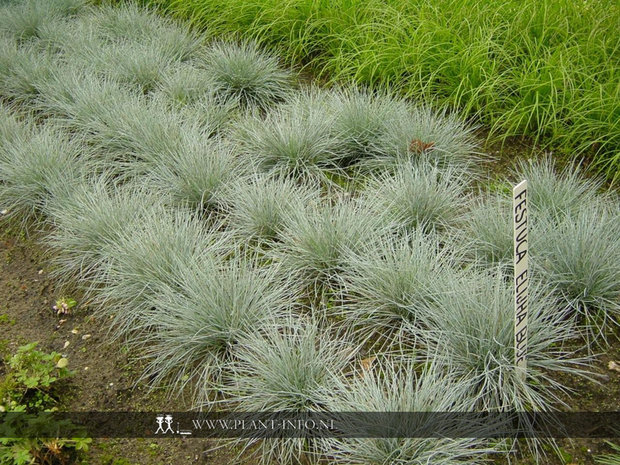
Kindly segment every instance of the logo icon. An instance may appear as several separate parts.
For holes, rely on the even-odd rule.
[[[175,431],[173,430],[172,425],[173,419],[172,415],[168,414],[164,415],[160,414],[156,416],[157,428],[154,434],[159,434],[161,431],[161,434],[166,434],[169,432],[174,434]]]

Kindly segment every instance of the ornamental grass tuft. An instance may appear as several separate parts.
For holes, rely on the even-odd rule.
[[[203,66],[210,79],[212,90],[224,101],[233,101],[243,107],[254,107],[265,110],[275,103],[286,99],[292,89],[293,79],[291,73],[280,66],[275,56],[259,48],[258,44],[254,42],[235,43],[231,42],[214,42],[209,46],[201,60]]]

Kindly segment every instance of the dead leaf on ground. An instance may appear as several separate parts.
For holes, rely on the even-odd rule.
[[[368,371],[371,369],[372,365],[376,358],[376,356],[372,356],[361,360],[361,366],[364,371]]]
[[[614,370],[620,372],[620,364],[614,361],[610,361],[608,364],[608,369],[610,370]]]

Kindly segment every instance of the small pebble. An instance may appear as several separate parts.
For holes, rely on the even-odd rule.
[[[63,348],[64,349],[65,349],[70,345],[70,341],[65,341]]]
[[[39,276],[40,275],[43,273],[43,269],[40,269],[38,272]]]
[[[0,214],[5,215],[9,212],[8,211],[7,209],[4,209],[0,211]]]

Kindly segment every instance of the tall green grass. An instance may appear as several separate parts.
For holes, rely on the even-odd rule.
[[[491,129],[491,134],[503,138],[515,135],[530,135],[536,140],[567,152],[594,155],[594,167],[617,180],[620,166],[620,87],[618,79],[618,64],[620,13],[616,1],[579,2],[566,0],[521,1],[429,0],[312,1],[246,0],[234,2],[219,0],[146,0],[215,34],[242,34],[280,49],[289,62],[307,65],[321,77],[333,81],[354,81],[375,86],[389,86],[405,95],[419,99],[428,99],[460,109],[463,115],[475,116]]]

